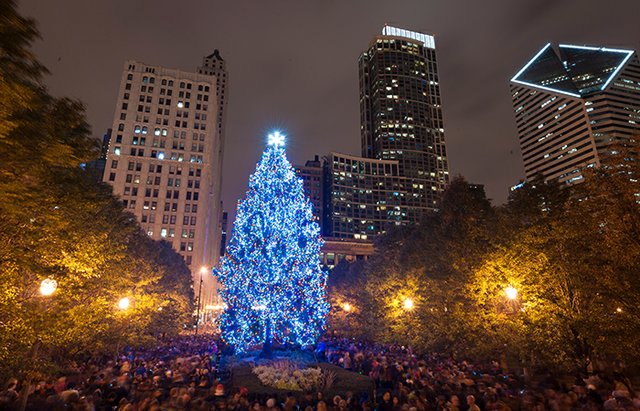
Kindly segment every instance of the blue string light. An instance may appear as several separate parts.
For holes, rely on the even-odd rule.
[[[250,177],[249,188],[244,199],[239,203],[232,238],[221,261],[221,267],[216,274],[222,286],[220,292],[226,308],[221,317],[221,330],[223,339],[240,353],[261,344],[269,337],[275,342],[298,344],[302,346],[313,344],[324,329],[325,321],[329,308],[326,298],[326,286],[327,274],[321,269],[320,254],[323,241],[320,236],[320,228],[313,216],[311,203],[304,192],[302,182],[287,159],[284,146],[284,136],[278,132],[269,135],[269,143],[254,174]],[[272,336],[266,335],[269,329]]]

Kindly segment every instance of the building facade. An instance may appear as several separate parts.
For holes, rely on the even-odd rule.
[[[305,192],[312,203],[314,215],[320,226],[324,242],[320,257],[324,266],[331,270],[342,261],[350,262],[367,259],[374,253],[373,238],[380,233],[366,229],[364,234],[355,230],[363,224],[356,224],[353,218],[354,214],[346,210],[357,210],[361,214],[367,214],[367,210],[374,210],[373,204],[364,204],[366,208],[360,208],[360,204],[350,203],[347,199],[354,199],[361,195],[366,202],[369,191],[371,200],[380,196],[380,192],[373,181],[378,172],[377,161],[337,153],[333,153],[321,159],[317,154],[314,159],[306,162],[304,166],[294,165],[297,174],[302,181]],[[353,161],[357,162],[354,170],[362,169],[368,171],[368,175],[354,171]],[[375,221],[376,226],[387,226],[386,221]],[[378,214],[366,216],[365,221],[374,220]],[[358,163],[363,164],[368,161],[369,166],[358,167]],[[334,228],[343,228],[345,231],[334,231]],[[383,163],[381,173],[385,169]],[[340,237],[333,237],[334,233]],[[375,188],[376,194],[372,195]],[[371,163],[376,164],[372,168]]]
[[[545,180],[556,180],[562,183],[571,184],[582,181],[582,170],[586,167],[599,167],[602,156],[607,154],[612,144],[623,143],[640,134],[640,62],[636,52],[630,50],[562,44],[556,45],[548,43],[511,78],[510,86],[517,129],[527,181],[540,174]]]
[[[367,50],[359,58],[361,133],[362,156],[372,159],[397,161],[400,174],[408,179],[406,203],[408,221],[416,223],[426,212],[436,209],[439,196],[445,188],[449,180],[441,99],[434,36],[384,25],[382,34],[374,37]]]
[[[220,247],[219,256],[222,257],[226,252],[227,241],[228,229],[228,212],[222,210],[221,217],[221,230]]]
[[[98,158],[94,160],[90,161],[84,165],[85,169],[91,170],[91,171],[95,177],[96,181],[103,181],[109,146],[112,130],[110,127],[103,136],[100,147],[100,152]]]
[[[341,262],[346,260],[349,264],[356,261],[366,261],[374,254],[375,248],[373,242],[368,240],[356,240],[340,238],[324,238],[324,242],[321,253],[321,261],[325,267],[331,270]]]
[[[397,160],[378,160],[332,152],[324,160],[324,203],[323,232],[325,236],[342,239],[372,240],[377,236],[386,232],[391,226],[407,224],[409,222],[406,198],[409,194],[406,190],[407,179],[399,175],[400,165]]]
[[[149,65],[135,61],[126,61],[124,68],[114,114],[113,130],[109,146],[104,181],[112,185],[114,193],[120,197],[125,207],[134,214],[149,237],[169,242],[191,269],[194,282],[194,295],[201,295],[199,303],[202,307],[215,301],[216,284],[210,269],[218,262],[220,246],[221,179],[223,144],[220,105],[221,100],[219,78],[225,66],[218,67],[218,73],[195,73]]]
[[[393,226],[419,222],[426,213],[437,209],[438,201],[449,180],[434,36],[389,26],[384,26],[382,34],[374,37],[368,48],[359,58],[359,71],[362,157],[333,152],[324,157],[321,165],[318,158],[296,168],[314,205],[325,239],[338,241],[338,246],[348,240],[359,241],[370,241]]]
[[[316,155],[313,160],[309,160],[303,166],[295,165],[294,168],[298,177],[302,180],[304,189],[313,206],[313,212],[317,222],[322,227],[323,223],[324,195],[324,184],[323,165],[318,155]]]

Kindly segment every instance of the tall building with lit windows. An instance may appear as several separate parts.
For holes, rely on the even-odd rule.
[[[381,160],[365,158],[332,152],[325,158],[324,165],[325,187],[326,191],[323,222],[323,232],[335,238],[341,239],[372,240],[379,235],[383,234],[394,225],[404,225],[409,223],[406,198],[409,194],[406,189],[407,179],[399,174],[400,164],[397,160]]]
[[[112,185],[114,193],[120,197],[125,207],[136,216],[145,232],[153,239],[167,241],[183,258],[192,271],[195,297],[199,295],[201,307],[214,303],[216,286],[213,276],[209,274],[212,266],[216,265],[219,257],[221,234],[221,182],[224,122],[222,110],[226,85],[226,74],[224,63],[217,52],[205,58],[198,72],[188,72],[131,61],[125,63],[115,109],[112,135],[109,146],[104,181]]]
[[[426,213],[437,209],[439,197],[448,183],[449,177],[445,145],[440,92],[434,37],[430,35],[388,26],[383,27],[381,35],[375,36],[367,49],[359,58],[359,71],[362,157],[333,152],[323,158],[321,170],[318,159],[296,169],[305,182],[305,189],[317,205],[323,236],[332,243],[327,255],[335,254],[336,260],[330,255],[328,265],[341,259],[338,255],[349,255],[348,248],[355,244],[359,250],[351,254],[362,257],[372,250],[362,248],[361,242],[368,242],[385,233],[393,226],[418,223]],[[322,171],[322,201],[318,200],[311,183],[316,181]]]
[[[436,209],[439,196],[445,188],[449,179],[436,52],[434,36],[385,25],[382,30],[382,34],[374,37],[368,48],[359,58],[360,103],[362,154],[366,158],[399,162],[399,174],[407,178],[407,197],[405,201],[409,222],[418,222],[426,212]]]
[[[518,134],[527,180],[539,174],[546,180],[557,180],[562,183],[573,184],[582,180],[582,168],[599,166],[601,157],[607,153],[612,144],[624,142],[640,135],[640,62],[635,50],[550,43],[540,49],[512,78],[510,86]]]
[[[305,192],[312,204],[314,216],[319,225],[322,227],[323,213],[324,186],[323,167],[322,161],[317,154],[313,160],[306,161],[305,165],[294,165],[294,168],[298,176],[302,181]]]

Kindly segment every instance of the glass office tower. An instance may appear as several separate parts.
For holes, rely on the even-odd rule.
[[[399,174],[408,179],[406,202],[409,222],[417,222],[426,212],[436,208],[438,199],[448,182],[448,170],[438,71],[434,36],[389,26],[384,26],[381,35],[376,36],[359,60],[362,156],[373,159],[399,161]]]

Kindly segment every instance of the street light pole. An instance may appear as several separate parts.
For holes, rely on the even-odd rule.
[[[203,280],[203,276],[204,272],[208,269],[204,266],[200,268],[200,278],[199,285],[197,308],[196,322],[195,331],[195,335],[199,334],[198,333],[198,328],[200,320],[201,297],[201,296]]]
[[[47,310],[46,299],[54,294],[57,289],[57,281],[47,278],[40,283],[39,292],[43,299],[38,300],[38,307],[45,315]],[[31,375],[26,375],[22,389],[22,395],[18,409],[22,411],[26,410],[29,395],[32,381]],[[31,353],[30,358],[33,363],[37,360],[41,343],[40,338],[38,338],[35,342],[31,349]]]
[[[126,314],[126,318],[125,325],[123,335],[118,339],[116,347],[115,357],[115,361],[117,364],[119,354],[119,350],[122,338],[126,340],[126,336],[128,332],[130,323],[130,316]],[[118,302],[118,306],[119,310],[123,312],[127,311],[130,306],[131,302],[128,297],[122,297]]]

